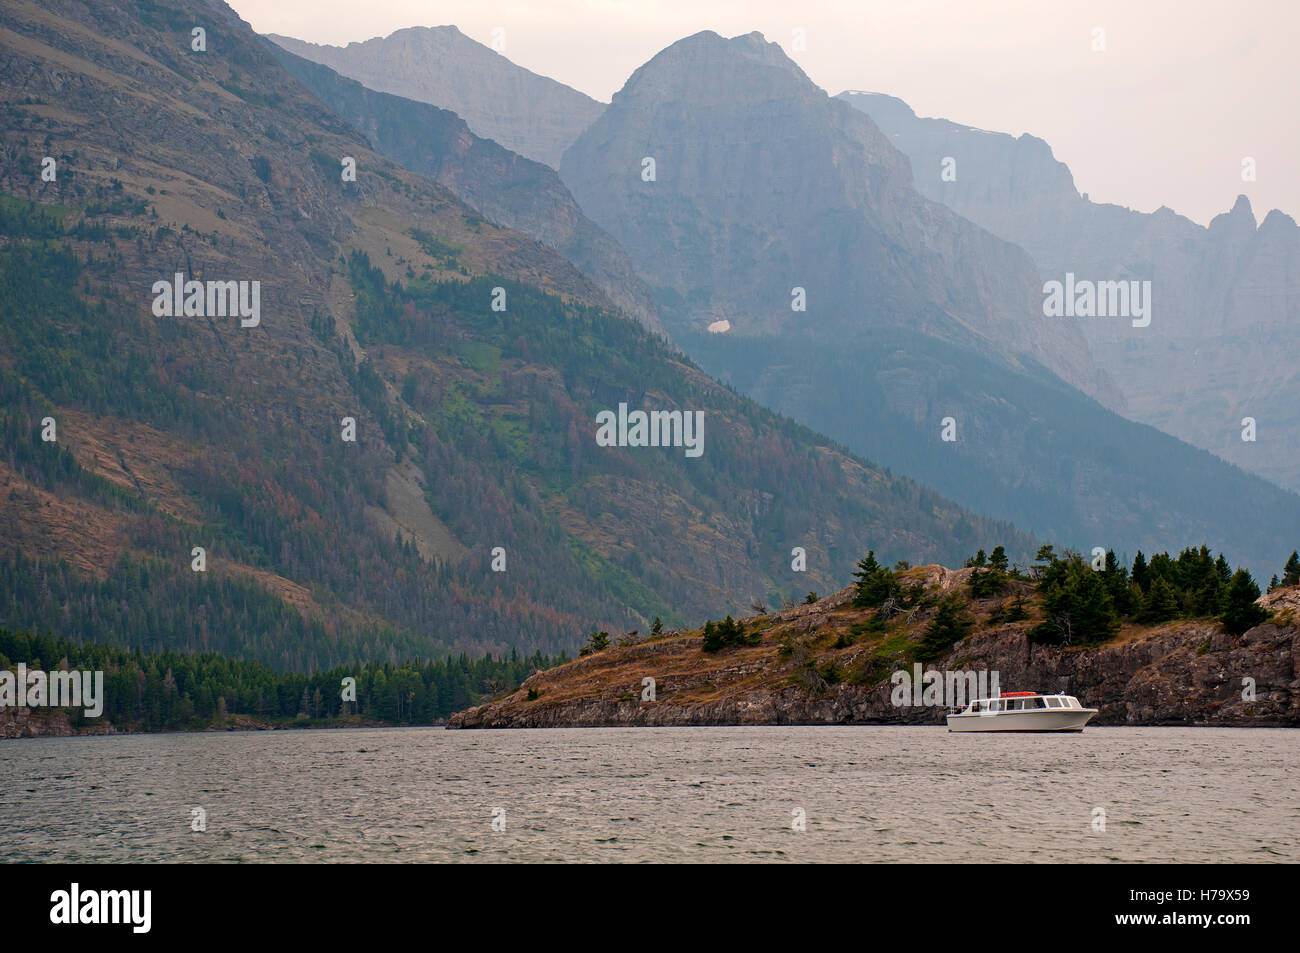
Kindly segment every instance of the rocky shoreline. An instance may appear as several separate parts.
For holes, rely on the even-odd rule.
[[[763,632],[761,644],[705,654],[700,635],[684,635],[606,650],[530,677],[517,691],[452,716],[448,728],[484,728],[742,725],[943,724],[944,706],[897,707],[892,702],[889,674],[876,683],[808,684],[788,650],[793,638],[813,645],[814,659],[836,658],[849,668],[874,649],[869,644],[838,651],[830,641],[860,618],[851,605],[852,589],[846,589],[818,603],[744,621]],[[1114,641],[1095,647],[1070,648],[1032,644],[1027,634],[1033,620],[992,626],[955,645],[951,653],[926,669],[998,671],[1001,689],[1070,693],[1099,710],[1093,725],[1166,725],[1232,727],[1300,727],[1300,628],[1291,615],[1300,599],[1292,589],[1275,591],[1259,601],[1275,611],[1274,619],[1233,637],[1214,620],[1187,620],[1122,632]],[[944,591],[964,583],[964,572],[925,566],[927,580]],[[642,700],[644,678],[655,679],[655,701]]]

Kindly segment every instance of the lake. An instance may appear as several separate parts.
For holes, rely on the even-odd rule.
[[[248,732],[33,739],[0,742],[0,839],[8,861],[129,862],[164,861],[270,862],[281,861],[632,861],[1300,862],[1300,802],[1296,771],[1300,730],[1094,727],[1075,735],[950,734],[942,727],[704,727],[700,728],[449,731],[438,728]],[[190,829],[201,808],[207,831]]]

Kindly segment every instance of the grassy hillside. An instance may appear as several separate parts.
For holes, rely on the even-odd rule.
[[[1100,709],[1099,723],[1300,725],[1300,702],[1291,690],[1300,629],[1300,587],[1277,587],[1264,596],[1244,572],[1234,573],[1202,549],[1187,549],[1174,559],[1164,553],[1136,562],[1136,577],[1111,557],[1099,572],[1073,555],[1049,555],[1027,573],[997,568],[983,560],[955,571],[936,565],[863,571],[856,585],[807,604],[705,623],[704,627],[609,641],[596,632],[580,658],[529,677],[521,686],[453,717],[451,727],[538,727],[723,724],[942,724],[950,673],[973,673],[989,690],[1012,691],[1067,692]],[[937,675],[936,695],[927,699],[927,688]]]

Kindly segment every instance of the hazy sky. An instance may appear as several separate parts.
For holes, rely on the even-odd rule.
[[[505,28],[505,55],[516,63],[607,102],[635,68],[675,40],[707,28],[728,36],[758,30],[782,45],[814,81],[833,95],[848,88],[884,92],[904,99],[922,116],[939,116],[990,130],[1039,135],[1071,167],[1077,187],[1091,198],[1151,211],[1164,204],[1201,223],[1228,209],[1238,194],[1247,194],[1259,220],[1273,207],[1300,218],[1300,52],[1300,4],[1292,0],[896,0],[757,0],[517,0],[227,0],[256,30],[338,45],[388,34],[403,27],[454,24],[471,37],[490,45],[495,27]],[[1255,158],[1257,181],[1242,181],[1243,158]],[[806,51],[792,50],[795,29],[804,30]],[[1104,30],[1105,51],[1093,51],[1095,29]]]

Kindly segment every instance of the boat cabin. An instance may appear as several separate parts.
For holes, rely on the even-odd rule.
[[[1015,693],[1004,693],[997,699],[976,699],[963,708],[953,708],[954,712],[979,714],[1046,709],[1083,709],[1076,697],[1060,694],[1048,695],[1026,692]]]

